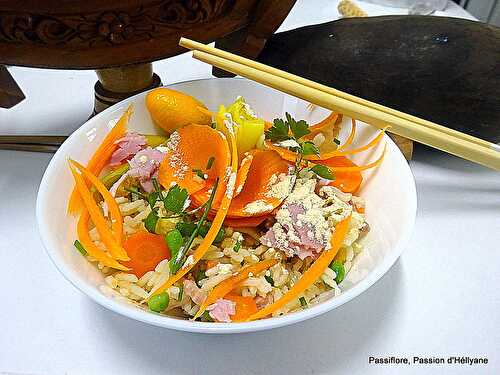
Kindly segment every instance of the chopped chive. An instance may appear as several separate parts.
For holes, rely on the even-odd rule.
[[[301,306],[305,308],[308,305],[304,297],[303,296],[299,298],[299,299]]]
[[[242,242],[241,241],[237,241],[233,248],[233,249],[236,253],[240,250]]]
[[[89,254],[87,252],[86,250],[80,242],[79,240],[75,240],[74,245],[77,250],[83,255],[85,256]]]
[[[206,179],[205,176],[205,174],[199,169],[192,169],[193,174],[194,173],[199,177],[204,180]]]
[[[341,143],[341,142],[338,138],[334,138],[333,141],[335,144],[340,145]]]
[[[266,280],[270,285],[274,287],[274,281],[272,277],[270,276],[264,275],[266,276],[264,276]]]
[[[213,186],[211,194],[209,198],[206,203],[205,209],[195,229],[191,235],[185,243],[179,250],[178,254],[175,258],[171,258],[169,262],[170,269],[172,274],[175,274],[181,267],[185,260],[186,256],[188,252],[191,247],[194,240],[197,236],[200,229],[204,224],[212,205],[218,185],[219,179],[217,178]],[[187,191],[183,189],[186,193],[187,196]]]
[[[182,284],[179,288],[178,301],[182,301],[184,288],[183,289],[183,285]]]
[[[215,160],[215,157],[211,156],[208,160],[206,167],[207,170],[211,169],[212,166]]]
[[[125,187],[124,190],[133,194],[135,194],[141,197],[141,198],[148,199],[148,196],[139,191],[137,187]]]

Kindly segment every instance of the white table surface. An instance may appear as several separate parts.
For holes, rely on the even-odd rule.
[[[431,374],[500,374],[500,271],[500,174],[444,154],[417,146],[411,166],[416,178],[419,202],[418,215],[411,245],[392,269],[375,285],[355,300],[318,318],[289,327],[253,334],[218,336],[182,333],[148,326],[103,309],[81,294],[59,274],[42,249],[35,222],[35,200],[40,179],[52,155],[0,150],[0,250],[2,272],[0,322],[0,374],[295,374],[326,374],[335,372],[349,374]],[[91,111],[94,73],[90,71],[54,71],[20,68],[9,68],[28,98],[11,110],[0,109],[0,133],[42,133],[65,134],[84,121]],[[368,356],[465,356],[488,357],[487,366],[449,365],[421,366],[369,365]],[[156,63],[154,69],[166,83],[210,76],[210,68],[185,55]],[[337,19],[336,1],[299,1],[281,29]],[[400,13],[405,11],[359,2],[370,15]],[[453,4],[442,14],[473,18]]]

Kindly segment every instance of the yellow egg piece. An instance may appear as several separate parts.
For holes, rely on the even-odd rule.
[[[193,123],[203,125],[209,125],[211,122],[211,116],[199,110],[198,107],[207,108],[204,104],[195,98],[181,92],[165,88],[158,88],[149,92],[146,97],[146,106],[155,124],[170,133],[183,126]]]

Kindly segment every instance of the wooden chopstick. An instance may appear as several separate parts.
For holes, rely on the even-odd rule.
[[[67,136],[54,136],[32,135],[0,135],[0,144],[26,144],[49,145],[54,145],[58,146],[62,144],[67,138]]]
[[[329,109],[343,113],[349,116],[374,125],[380,128],[390,127],[390,131],[402,136],[439,149],[452,154],[500,171],[500,153],[490,145],[486,146],[475,143],[461,137],[457,137],[437,129],[426,127],[420,124],[371,107],[310,87],[258,69],[203,52],[195,50],[192,54],[196,59],[247,78]]]
[[[57,145],[38,144],[28,143],[0,143],[0,150],[4,150],[25,151],[38,152],[51,153],[55,153],[59,146]]]
[[[370,101],[304,78],[264,64],[230,53],[226,51],[203,44],[186,38],[181,38],[179,44],[188,49],[201,51],[219,57],[248,66],[261,71],[307,86],[368,107],[373,108],[388,114],[402,118],[407,120],[442,132],[477,144],[492,148],[497,148],[495,144],[487,141],[455,130],[435,123],[385,106]]]

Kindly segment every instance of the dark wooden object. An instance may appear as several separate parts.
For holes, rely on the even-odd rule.
[[[351,18],[297,29],[273,35],[268,41],[259,58],[262,62],[370,100],[494,142],[500,142],[500,29],[491,25],[455,18],[416,16],[382,16],[384,17]]]
[[[0,64],[65,69],[98,69],[99,81],[96,85],[96,110],[100,110],[106,103],[160,84],[159,77],[142,75],[141,85],[131,85],[130,91],[115,91],[110,87],[133,78],[137,70],[147,69],[147,65],[141,65],[128,69],[122,67],[134,64],[145,64],[186,51],[178,45],[179,37],[184,36],[204,42],[219,40],[231,50],[241,52],[250,57],[256,57],[267,39],[279,26],[294,4],[295,0],[116,0],[107,1],[97,0],[75,1],[41,0],[10,1],[0,0]],[[102,81],[102,69],[118,80]],[[238,36],[237,44],[228,36],[236,32]],[[118,71],[108,70],[119,67]]]
[[[10,108],[22,101],[25,97],[24,94],[17,84],[14,79],[10,74],[5,66],[0,65],[0,108]]]

